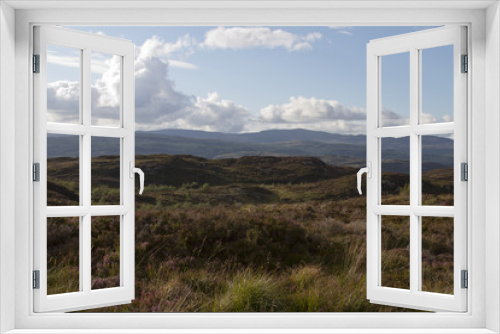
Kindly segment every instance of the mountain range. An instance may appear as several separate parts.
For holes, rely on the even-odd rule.
[[[360,167],[366,165],[366,135],[346,135],[301,129],[285,130],[272,130],[249,133],[227,133],[190,130],[167,129],[158,131],[136,131],[136,155],[166,154],[171,155],[191,155],[210,159],[237,158],[245,156],[311,156],[320,158],[325,162],[332,165]],[[422,158],[424,171],[439,168],[450,168],[453,164],[453,140],[448,138],[433,136],[424,136],[422,140]],[[408,172],[409,148],[409,137],[403,138],[382,138],[382,145],[383,171]],[[55,135],[48,135],[47,152],[48,157],[77,157],[79,144],[77,136]],[[93,137],[92,142],[92,156],[119,155],[119,140],[115,138]]]

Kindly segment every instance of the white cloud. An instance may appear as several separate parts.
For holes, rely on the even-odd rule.
[[[262,120],[275,123],[310,123],[325,120],[361,120],[366,118],[366,113],[364,109],[356,107],[349,108],[342,105],[337,101],[331,100],[318,99],[314,97],[308,98],[301,96],[296,97],[291,97],[288,103],[277,105],[270,105],[260,110]]]
[[[443,117],[443,121],[446,122],[453,122],[453,115],[445,114]]]
[[[169,43],[157,36],[153,36],[145,41],[138,50],[137,60],[144,60],[144,57],[155,57],[160,59],[164,62],[168,62],[172,68],[173,67],[188,69],[197,69],[196,65],[177,59],[173,59],[176,57],[184,58],[194,53],[195,48],[197,44],[196,40],[187,34],[177,39],[176,43]]]
[[[121,93],[120,80],[121,63],[118,55],[113,57],[98,59],[92,58],[92,72],[101,74],[101,78],[91,85],[91,96],[92,124],[97,125],[111,125],[116,126],[119,122],[120,98]],[[81,91],[79,82],[66,81],[62,80],[47,84],[47,95],[48,121],[55,122],[64,122],[74,123],[78,122],[79,114],[79,108]]]
[[[208,31],[205,35],[205,39],[201,46],[211,49],[245,49],[257,47],[274,48],[280,47],[292,51],[297,51],[311,49],[314,42],[322,38],[321,34],[317,32],[312,33],[302,36],[285,31],[281,29],[271,29],[267,27],[233,27],[229,28],[223,27],[219,27]]]
[[[410,123],[409,118],[404,118],[400,115],[384,107],[382,109],[382,126],[386,127],[395,126],[409,125]]]
[[[92,65],[98,64],[105,69],[100,79],[97,80],[91,87],[92,124],[97,125],[107,125],[118,126],[120,117],[119,115],[120,109],[121,85],[121,58],[118,56],[113,56],[111,57],[103,57],[103,59],[97,60],[93,59]]]
[[[73,68],[80,68],[80,60],[78,56],[65,56],[57,55],[52,52],[48,52],[47,55],[47,62],[53,64],[60,66],[68,67]]]
[[[188,39],[168,45],[161,39],[153,37],[137,48],[135,63],[136,111],[136,129],[141,130],[155,130],[167,128],[195,129],[208,131],[235,132],[259,131],[269,129],[284,129],[303,128],[314,130],[343,133],[366,133],[366,112],[364,108],[343,106],[339,101],[299,96],[291,97],[287,103],[266,106],[257,113],[253,113],[238,103],[223,98],[216,92],[209,93],[205,98],[186,94],[176,89],[175,84],[169,77],[169,68],[176,66],[190,67],[190,64],[170,59],[169,55],[183,49],[182,45],[191,45]],[[119,58],[102,58],[98,67],[102,72],[92,86],[92,106],[93,116],[98,116],[99,121],[93,124],[107,125],[117,121],[116,115],[119,109],[120,83]],[[48,84],[48,97],[51,121],[67,122],[73,117],[78,117],[78,112],[68,117],[68,110],[78,110],[80,91],[78,82],[57,81]],[[397,125],[405,121],[392,111],[384,109],[384,118]],[[305,37],[302,41],[315,40],[314,36]]]
[[[59,81],[58,81],[47,84],[47,106],[48,112],[47,117],[47,121],[51,122],[74,123],[78,121],[79,117],[79,105],[80,87],[79,82]]]
[[[337,32],[340,34],[351,35],[353,35],[353,33],[349,31],[345,30],[341,30]]]
[[[194,70],[198,68],[196,65],[186,62],[175,60],[168,60],[170,67],[187,69],[191,69]]]
[[[239,132],[243,129],[250,114],[246,108],[226,99],[221,99],[217,93],[211,93],[205,98],[191,96],[177,90],[173,81],[168,78],[168,72],[169,66],[179,66],[190,67],[190,64],[171,60],[166,56],[176,48],[156,38],[147,40],[141,47],[137,48],[135,63],[136,111],[136,129],[141,130],[153,130],[167,128],[200,129],[198,130]],[[120,98],[120,59],[116,57],[94,59],[97,68],[102,70],[101,76],[91,86],[92,111],[93,125],[117,125],[119,117]],[[78,82],[62,81],[57,81],[48,84],[48,93],[49,121],[56,122],[74,122],[78,120],[80,89]]]
[[[193,111],[186,119],[191,126],[208,131],[239,132],[243,130],[246,123],[251,114],[246,108],[232,101],[221,99],[217,93],[208,93],[207,98],[197,98]]]
[[[344,133],[364,133],[366,124],[366,113],[363,108],[353,107],[346,107],[335,100],[330,100],[318,99],[314,97],[308,98],[301,96],[290,98],[289,102],[279,105],[269,105],[261,109],[259,116],[256,120],[255,124],[247,126],[247,129],[251,128],[255,130],[259,127],[263,129],[269,129],[271,128],[280,129],[305,128],[315,130]]]
[[[149,124],[136,124],[137,130],[158,130],[167,128],[172,129],[186,129],[221,132],[239,132],[243,131],[251,115],[247,109],[240,105],[232,101],[221,99],[217,93],[213,92],[208,94],[206,98],[197,97],[193,104],[186,105],[182,112],[176,113],[174,117],[161,117],[155,123]]]
[[[351,35],[353,35],[352,31],[351,31],[353,27],[351,26],[330,26],[329,28],[337,31],[338,34]]]
[[[174,82],[168,79],[168,60],[162,61],[158,56],[158,50],[162,47],[157,40],[148,40],[140,47],[136,58],[135,65],[136,109],[136,122],[139,128],[160,126],[161,124],[171,122],[185,115],[194,102],[194,98],[176,90]],[[152,43],[157,44],[152,48]]]
[[[437,119],[438,118],[433,115],[428,113],[422,112],[421,115],[421,120],[422,124],[436,123]]]
[[[157,36],[153,36],[147,39],[140,48],[141,53],[143,56],[146,55],[150,57],[157,57],[161,59],[165,59],[167,57],[172,57],[173,55],[177,55],[186,56],[192,54],[197,44],[196,40],[187,33],[185,36],[179,37],[175,43],[166,42],[161,38]]]

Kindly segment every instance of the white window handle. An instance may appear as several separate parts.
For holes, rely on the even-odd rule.
[[[144,181],[145,175],[143,171],[139,168],[135,168],[133,162],[130,162],[129,164],[130,178],[133,179],[134,179],[134,173],[140,174],[139,175],[140,179],[140,190],[139,194],[142,195],[144,188]]]
[[[360,195],[362,194],[361,185],[362,181],[361,183],[362,174],[364,173],[367,173],[367,177],[370,178],[371,178],[371,162],[368,162],[368,166],[360,169],[357,173],[357,188]]]

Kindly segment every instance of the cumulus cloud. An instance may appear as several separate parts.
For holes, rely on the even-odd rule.
[[[72,123],[77,123],[79,119],[79,105],[80,87],[79,82],[61,81],[58,81],[47,84],[47,107],[48,111],[47,116],[47,121],[51,122]]]
[[[344,133],[364,133],[366,129],[366,112],[364,108],[344,106],[338,101],[299,96],[290,97],[288,102],[281,104],[270,104],[255,114],[236,102],[223,98],[216,92],[209,93],[206,97],[199,97],[179,91],[169,76],[170,67],[196,68],[191,64],[171,57],[189,54],[196,46],[196,41],[187,34],[173,43],[168,43],[158,37],[153,36],[136,49],[135,67],[136,107],[136,129],[141,130],[157,130],[167,128],[195,129],[209,131],[236,132],[260,131],[268,129],[283,129],[304,128],[315,130]],[[269,48],[280,47],[292,51],[307,49],[322,36],[313,34],[302,36],[291,34],[278,29],[272,30],[268,28],[217,28],[210,31],[219,33],[223,31],[229,37],[225,40],[208,33],[203,47],[243,48],[260,46]],[[116,57],[96,58],[92,69],[98,76],[93,82],[91,87],[93,124],[102,125],[116,125],[118,121],[117,117],[120,105],[120,58]],[[71,122],[78,119],[80,88],[78,82],[56,81],[48,84],[48,93],[49,121],[58,122]],[[393,126],[402,124],[406,121],[392,111],[384,109],[384,116]],[[262,39],[254,40],[254,29],[262,29]],[[239,39],[230,37],[234,34],[243,36],[243,42],[234,42]],[[66,59],[66,64],[72,64],[75,59]],[[53,57],[63,57],[55,53]],[[68,114],[69,110],[76,111]]]
[[[342,105],[337,101],[331,100],[318,99],[314,97],[308,98],[301,96],[296,97],[291,97],[288,103],[277,105],[270,105],[260,110],[261,117],[264,121],[276,123],[309,123],[324,120],[359,120],[366,119],[366,113],[364,109],[356,107],[349,108]]]
[[[91,61],[92,69],[96,68],[99,69],[97,73],[102,73],[101,78],[97,80],[91,87],[91,97],[92,123],[93,125],[114,126],[118,126],[120,118],[119,116],[120,108],[121,86],[121,58],[118,56],[106,56],[97,58],[93,57]]]
[[[389,109],[382,107],[382,126],[388,127],[391,126],[397,126],[408,125],[411,123],[410,122],[409,118],[405,118]]]
[[[443,122],[453,122],[453,116],[448,114],[443,115],[441,118],[440,118],[435,115],[428,113],[426,113],[422,112],[422,124],[438,123]]]
[[[421,115],[421,120],[422,124],[425,124],[434,123],[439,119],[433,115],[428,113],[422,112]]]
[[[208,31],[205,35],[205,40],[200,46],[211,49],[245,49],[257,47],[274,48],[284,48],[290,51],[298,51],[311,49],[314,42],[322,38],[322,35],[318,32],[310,33],[304,36],[299,35],[288,32],[281,29],[273,29],[266,27],[219,27]]]
[[[119,122],[119,116],[121,89],[120,85],[121,75],[121,62],[118,56],[110,57],[92,57],[92,72],[100,74],[102,76],[91,85],[91,105],[92,125],[118,126]],[[80,83],[76,81],[70,81],[60,80],[47,84],[47,97],[48,121],[52,122],[71,123],[77,123],[79,119],[79,109],[81,92],[80,89]]]
[[[243,107],[229,100],[221,99],[217,93],[211,93],[205,98],[192,96],[176,90],[174,82],[168,78],[168,69],[171,63],[168,59],[161,59],[162,53],[158,51],[163,48],[159,40],[148,40],[144,45],[148,47],[141,47],[136,59],[136,121],[138,129],[149,130],[168,128],[180,128],[213,131],[226,131],[236,132],[242,130],[249,112]]]
[[[230,100],[221,99],[217,93],[208,93],[207,98],[202,98],[198,97],[194,106],[193,114],[192,113],[186,117],[187,123],[192,127],[209,131],[240,132],[243,130],[245,125],[251,114],[246,108]]]
[[[453,116],[448,114],[445,114],[443,117],[443,121],[446,122],[453,122]]]
[[[400,126],[409,125],[410,121],[408,117],[403,117],[389,109],[383,108],[382,113],[382,118],[383,126]],[[445,122],[453,122],[453,116],[446,114],[440,118],[437,116],[429,113],[421,112],[421,124],[427,124]]]
[[[197,46],[197,41],[188,34],[187,34],[177,39],[175,43],[166,42],[161,38],[157,36],[153,36],[145,41],[142,46],[138,50],[138,54],[137,58],[152,57],[157,58],[168,63],[172,67],[177,67],[187,69],[197,69],[197,66],[179,59],[173,59],[176,58],[184,58],[194,53]]]
[[[154,130],[168,128],[176,128],[195,129],[211,131],[239,132],[243,129],[250,112],[244,107],[226,99],[222,99],[216,92],[208,94],[206,98],[192,96],[177,90],[173,81],[169,79],[168,71],[173,62],[166,56],[178,48],[168,44],[157,38],[150,38],[143,45],[137,48],[135,63],[135,85],[136,129],[141,130]],[[93,59],[98,69],[98,74],[103,69],[99,78],[91,85],[92,116],[94,125],[117,125],[120,105],[120,57],[115,57]],[[48,121],[55,122],[73,123],[78,121],[80,89],[78,82],[62,81],[57,81],[48,84]]]
[[[361,133],[365,132],[366,118],[366,112],[363,108],[343,106],[340,102],[333,100],[318,99],[314,97],[308,98],[301,96],[296,97],[290,97],[289,102],[279,105],[269,105],[261,109],[259,116],[252,127],[260,127],[264,129],[276,128],[281,129],[304,128],[316,130],[345,133]]]
[[[292,96],[287,103],[267,105],[257,113],[253,113],[238,103],[223,98],[216,92],[209,93],[205,98],[186,94],[176,89],[175,84],[169,77],[169,69],[173,64],[167,56],[173,46],[166,48],[162,39],[152,38],[137,48],[135,63],[136,97],[136,129],[141,130],[157,130],[167,128],[195,129],[209,131],[236,132],[260,131],[268,129],[284,129],[303,128],[314,130],[343,133],[364,133],[366,128],[366,112],[364,108],[343,106],[339,101],[300,96]],[[102,125],[116,125],[120,98],[120,61],[117,56],[95,60],[102,63],[98,67],[99,77],[91,86],[93,124]],[[58,81],[48,84],[49,121],[62,122],[70,122],[78,119],[78,112],[80,89],[78,82]],[[407,120],[390,110],[383,109],[384,125],[391,126],[406,124]],[[68,114],[69,110],[76,111]]]

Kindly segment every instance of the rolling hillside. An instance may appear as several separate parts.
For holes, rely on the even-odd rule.
[[[295,130],[274,130],[251,133],[222,133],[186,130],[168,130],[144,132],[138,131],[136,135],[136,155],[160,154],[177,155],[190,155],[210,159],[218,159],[237,158],[245,156],[270,156],[281,157],[290,156],[316,157],[331,165],[358,167],[365,166],[366,154],[366,137],[362,135],[352,136],[297,129]],[[449,167],[453,164],[453,140],[441,137],[425,136],[423,140],[423,171]],[[388,159],[384,167],[384,171],[407,172],[406,164],[400,162],[408,160],[409,140],[390,138],[383,139],[384,159]],[[48,135],[48,157],[77,157],[75,147],[78,147],[78,138],[74,136]],[[118,146],[115,138],[100,138],[92,145],[92,156],[113,155],[118,154]]]

